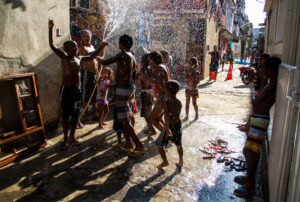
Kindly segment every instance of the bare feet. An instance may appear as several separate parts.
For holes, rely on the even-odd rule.
[[[177,167],[182,168],[183,166],[183,162],[177,162],[179,163],[175,163]]]
[[[82,129],[83,127],[83,125],[79,120],[76,126],[76,129]]]
[[[157,135],[157,132],[155,131],[150,131],[148,134],[148,136],[152,136]]]
[[[187,116],[183,119],[181,120],[183,121],[188,121],[188,116]]]
[[[107,125],[107,123],[103,122],[102,125]]]
[[[99,123],[99,127],[101,130],[105,130],[105,128],[101,125]]]
[[[64,140],[65,141],[61,142],[61,146],[60,144],[62,150],[66,150],[68,147],[68,142]]]
[[[69,142],[70,142],[70,145],[80,146],[81,144],[79,140],[75,138],[71,138]]]
[[[194,120],[198,120],[199,116],[197,113],[194,119]]]
[[[167,162],[162,162],[161,164],[157,165],[157,168],[162,168],[168,166],[170,164]]]

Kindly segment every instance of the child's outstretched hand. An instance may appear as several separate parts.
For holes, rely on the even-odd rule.
[[[167,137],[172,137],[173,135],[171,131],[169,130],[167,130]]]
[[[104,47],[108,45],[109,43],[105,41],[102,41],[100,45],[100,46]]]
[[[54,26],[54,21],[50,19],[49,18],[48,24],[49,28],[53,28]]]

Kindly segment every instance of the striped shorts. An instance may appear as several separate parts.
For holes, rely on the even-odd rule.
[[[133,85],[128,85],[130,86],[118,86],[116,89],[116,105],[117,119],[120,121],[125,120],[129,120],[129,119],[132,114],[132,112],[129,103],[130,98],[133,96],[134,92],[135,89]]]
[[[270,119],[269,115],[261,115],[253,114],[251,117],[251,126],[249,131],[248,134],[244,149],[247,149],[256,153],[260,153],[263,145],[263,143],[267,135],[268,126],[269,126]]]

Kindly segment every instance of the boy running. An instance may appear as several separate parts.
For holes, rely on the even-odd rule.
[[[181,139],[182,138],[181,125],[180,115],[182,106],[181,102],[175,97],[180,87],[178,82],[173,80],[169,80],[165,85],[166,91],[166,99],[164,102],[164,111],[165,125],[165,129],[156,140],[156,145],[163,161],[161,164],[157,165],[157,168],[161,168],[169,165],[164,147],[168,144],[169,140],[175,143],[177,147],[178,157],[179,155],[179,162],[175,165],[183,168],[183,151]]]
[[[198,92],[197,86],[200,80],[200,73],[197,69],[198,65],[198,61],[196,57],[192,57],[189,62],[189,65],[187,71],[185,75],[185,79],[187,79],[187,86],[185,94],[186,94],[186,116],[183,121],[187,121],[188,120],[189,110],[190,101],[190,97],[192,97],[192,100],[195,111],[195,115],[196,113],[194,120],[197,120],[199,115],[198,114],[198,108],[197,104]]]
[[[126,142],[124,146],[124,149],[131,152],[130,156],[135,156],[143,153],[146,151],[145,148],[138,138],[135,131],[133,127],[130,123],[130,118],[132,114],[129,103],[130,99],[133,95],[134,91],[134,83],[136,79],[136,61],[134,56],[131,51],[131,48],[133,44],[133,40],[131,36],[126,35],[122,35],[119,40],[119,49],[122,51],[115,56],[106,60],[100,60],[103,65],[109,65],[117,62],[116,78],[115,76],[116,86],[116,92],[115,90],[116,98],[116,102],[117,118],[121,126],[123,132],[125,136]],[[134,148],[131,142],[131,138],[133,140],[136,146]]]
[[[66,150],[69,139],[71,140],[71,143],[80,144],[78,140],[75,137],[75,131],[77,123],[80,110],[80,100],[81,94],[79,86],[80,80],[80,66],[82,61],[89,61],[94,59],[104,48],[109,43],[102,42],[99,47],[91,56],[85,57],[77,57],[78,51],[77,43],[73,41],[66,41],[63,46],[65,53],[56,47],[53,43],[53,30],[54,24],[53,20],[49,20],[48,27],[49,25],[49,44],[54,53],[60,58],[62,63],[63,77],[62,81],[61,94],[60,98],[62,111],[62,124],[64,132],[64,140],[62,143],[62,148]],[[70,135],[68,135],[68,120],[71,115],[72,117],[71,124],[71,128]]]

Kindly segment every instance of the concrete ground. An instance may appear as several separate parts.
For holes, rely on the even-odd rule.
[[[154,143],[156,136],[150,138],[144,135],[145,122],[137,114],[135,128],[139,137],[148,150],[145,154],[134,158],[130,157],[124,152],[116,151],[117,142],[116,135],[111,129],[112,121],[108,121],[108,130],[99,130],[97,123],[87,125],[82,129],[76,131],[76,135],[82,140],[82,145],[69,147],[66,151],[61,151],[59,146],[63,136],[61,128],[52,133],[48,134],[48,146],[43,149],[0,169],[0,201],[18,200],[23,201],[99,201],[103,200],[108,201],[114,200],[121,201],[212,201],[263,201],[261,186],[257,184],[256,194],[252,197],[245,199],[236,197],[232,191],[239,186],[233,182],[234,176],[245,174],[240,172],[232,171],[222,163],[217,163],[215,159],[207,160],[203,159],[203,153],[198,149],[210,140],[218,136],[229,142],[229,148],[236,150],[235,156],[241,155],[241,151],[245,142],[246,135],[237,129],[237,125],[244,122],[250,111],[250,102],[251,88],[242,84],[239,74],[236,64],[233,71],[233,80],[225,81],[227,72],[219,72],[216,83],[204,80],[199,85],[199,97],[198,102],[200,118],[196,121],[192,121],[194,117],[194,110],[190,105],[190,120],[183,123],[184,168],[180,172],[175,165],[178,159],[175,145],[167,148],[167,155],[170,165],[163,170],[159,170],[155,167],[161,160]],[[185,99],[184,88],[177,94],[185,107]],[[182,118],[185,116],[184,106],[182,112]],[[225,70],[229,69],[227,64]]]

